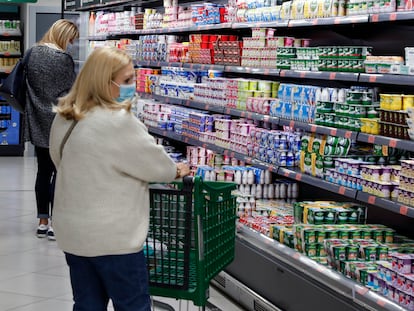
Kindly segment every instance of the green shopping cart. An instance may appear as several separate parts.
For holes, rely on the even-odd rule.
[[[236,184],[225,182],[210,182],[202,181],[200,177],[185,177],[183,181],[167,185],[150,185],[150,220],[149,233],[144,248],[147,258],[147,265],[149,276],[150,291],[151,295],[185,300],[190,301],[204,310],[209,296],[209,282],[234,259],[234,251],[236,228],[236,199],[231,192],[236,188]]]

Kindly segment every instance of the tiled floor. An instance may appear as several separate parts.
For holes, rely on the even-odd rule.
[[[34,189],[34,185],[36,170],[36,159],[32,157],[0,157],[0,311],[72,311],[72,297],[68,271],[63,254],[57,247],[56,242],[37,238],[34,233],[37,226]],[[235,305],[211,287],[209,302],[224,311],[242,311],[243,309]],[[178,311],[178,302],[173,299],[157,298],[157,299],[169,303]],[[182,302],[182,310],[186,310],[187,302]],[[198,310],[190,301],[190,310]],[[114,310],[111,306],[107,310]]]

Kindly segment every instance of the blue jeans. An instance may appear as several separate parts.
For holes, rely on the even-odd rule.
[[[106,311],[109,300],[111,298],[115,311],[151,311],[151,305],[148,284],[148,275],[146,265],[146,259],[142,251],[137,253],[122,255],[113,255],[93,257],[83,257],[65,253],[67,263],[69,267],[74,303],[73,311]]]

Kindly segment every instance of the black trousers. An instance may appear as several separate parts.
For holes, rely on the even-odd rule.
[[[49,148],[46,148],[35,146],[35,151],[37,156],[38,168],[37,174],[36,178],[35,189],[37,208],[37,218],[49,218],[52,214],[54,194],[54,189],[56,170],[49,153]]]

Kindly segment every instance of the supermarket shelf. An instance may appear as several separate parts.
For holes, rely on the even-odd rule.
[[[279,167],[278,174],[287,178],[291,179],[311,185],[346,197],[354,199],[357,197],[357,190],[349,188],[328,182],[319,178],[309,175],[301,173],[298,168],[291,168]]]
[[[222,114],[223,112],[223,106],[202,103],[190,100],[183,100],[181,104],[182,105],[191,108],[199,109]]]
[[[414,75],[404,75],[382,74],[369,74],[361,73],[358,80],[359,82],[372,83],[392,84],[393,86],[394,84],[401,85],[414,86]]]
[[[166,129],[161,129],[153,127],[148,127],[149,132],[160,136],[167,137],[174,140],[178,141],[182,141],[182,135],[180,135],[174,132],[165,130]]]
[[[259,28],[273,28],[271,27],[277,28],[281,28],[288,27],[288,25],[289,21],[285,20],[287,21],[281,21],[261,22],[257,22],[251,23],[253,22],[247,22],[233,23],[232,26],[233,29],[240,29]]]
[[[277,306],[288,306],[292,309],[300,311],[309,310],[324,310],[351,311],[355,310],[400,311],[406,310],[393,302],[346,277],[340,273],[318,263],[306,256],[276,241],[245,226],[241,225],[236,236],[236,252],[235,261],[224,270],[249,288],[253,288],[262,297]],[[279,280],[269,288],[268,283],[275,279]],[[301,299],[297,300],[299,292]],[[256,264],[252,267],[252,262]]]
[[[173,132],[161,129],[150,127],[149,132],[166,137],[177,141],[181,141],[187,144],[203,147],[228,156],[233,157],[260,168],[266,170],[276,173],[281,176],[320,188],[340,195],[349,198],[373,205],[392,212],[403,215],[407,217],[414,218],[414,207],[408,206],[395,201],[378,197],[367,193],[332,183],[310,175],[302,173],[299,168],[293,167],[282,167],[263,162],[257,159],[211,144],[202,142],[198,140],[184,137]]]
[[[414,151],[414,141],[409,140],[405,140],[394,138],[377,135],[361,133],[358,133],[357,140],[361,142],[367,142],[365,143],[384,145],[394,148],[401,149],[409,151]]]
[[[245,111],[237,109],[229,108],[224,108],[223,113],[228,115],[255,120],[269,122],[273,124],[279,124],[279,118],[252,112]]]
[[[304,27],[322,25],[352,24],[361,23],[367,23],[369,20],[369,15],[367,14],[365,15],[348,16],[338,17],[317,18],[313,19],[289,20],[288,25],[288,27]]]
[[[280,71],[279,69],[259,68],[250,67],[238,66],[225,66],[224,69],[225,72],[233,73],[254,74],[265,75],[274,76],[278,76],[280,75]]]
[[[343,81],[358,82],[359,73],[338,72],[312,71],[287,70],[280,70],[280,77],[297,78],[315,79],[324,80],[338,80]]]
[[[398,214],[412,218],[414,218],[414,207],[408,206],[394,200],[387,199],[378,197],[364,192],[358,192],[356,199],[362,202],[364,202],[390,211]]]
[[[387,13],[371,14],[369,20],[369,22],[373,23],[380,22],[389,22],[403,20],[410,20],[414,19],[414,12],[412,11],[408,11],[404,12],[393,12]]]
[[[352,139],[356,139],[358,134],[359,133],[348,130],[331,127],[324,126],[307,123],[288,119],[279,118],[279,125],[284,126],[288,126],[294,128],[298,128],[308,132],[315,133],[324,134],[334,136],[347,138]]]

